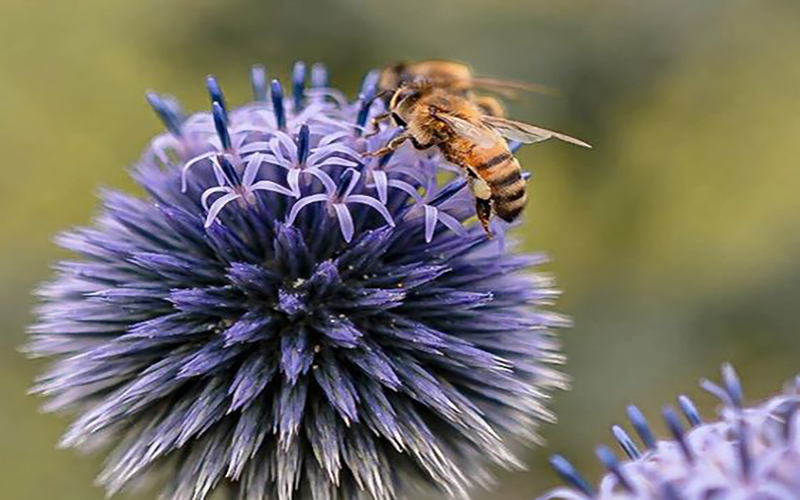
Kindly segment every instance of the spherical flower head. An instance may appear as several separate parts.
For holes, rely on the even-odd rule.
[[[628,407],[628,416],[644,447],[642,451],[620,426],[613,427],[613,434],[628,460],[622,463],[609,448],[602,446],[597,449],[597,456],[608,470],[596,491],[578,473],[567,460],[558,455],[552,457],[551,464],[570,487],[554,489],[541,499],[597,500],[695,500],[724,499],[759,500],[787,500],[800,498],[800,411],[800,377],[782,393],[757,406],[744,408],[742,388],[732,366],[724,365],[723,370],[724,383],[722,387],[705,380],[700,385],[722,401],[718,420],[704,423],[692,402],[687,396],[679,396],[678,403],[686,422],[682,423],[678,413],[669,406],[662,411],[665,423],[671,435],[670,439],[656,441],[642,413],[634,406]]]
[[[216,78],[207,79],[212,111],[185,116],[174,98],[149,92],[148,99],[168,131],[154,139],[133,172],[147,197],[105,191],[103,209],[92,226],[61,235],[58,242],[82,257],[58,265],[56,279],[40,288],[39,322],[33,327],[29,353],[56,359],[34,390],[48,397],[47,410],[69,410],[78,415],[61,442],[68,447],[113,447],[99,481],[111,494],[134,482],[165,478],[164,499],[201,500],[222,489],[241,499],[389,499],[414,497],[420,487],[463,498],[471,486],[489,482],[488,465],[519,466],[509,446],[534,440],[536,423],[554,418],[545,405],[550,390],[564,387],[565,379],[550,366],[562,361],[552,330],[565,324],[564,318],[544,310],[557,295],[548,276],[524,271],[544,260],[542,256],[511,253],[500,236],[492,240],[467,220],[474,215],[474,203],[460,175],[438,183],[448,169],[436,152],[404,149],[380,159],[361,156],[385,145],[398,131],[389,127],[366,139],[368,120],[385,109],[375,92],[376,73],[369,73],[355,102],[328,86],[325,69],[315,65],[308,83],[304,64],[295,66],[290,99],[278,81],[268,85],[265,69],[256,66],[252,74],[254,102],[230,109]]]

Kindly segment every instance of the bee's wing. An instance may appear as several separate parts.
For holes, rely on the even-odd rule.
[[[483,147],[489,147],[496,142],[496,135],[493,134],[490,129],[480,124],[476,124],[449,113],[438,111],[435,116],[449,126],[454,133],[470,140]]]
[[[517,141],[524,143],[534,143],[544,141],[553,138],[584,147],[591,148],[591,145],[573,137],[526,123],[510,120],[500,117],[485,115],[481,119],[482,123],[487,127],[494,130],[507,139]]]
[[[516,98],[519,92],[529,92],[552,95],[557,94],[555,90],[546,86],[532,83],[482,76],[473,76],[469,82],[470,86],[474,88],[487,90],[508,98]]]

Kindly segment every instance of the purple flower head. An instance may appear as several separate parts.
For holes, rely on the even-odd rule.
[[[489,466],[519,467],[510,449],[513,443],[535,441],[537,423],[554,419],[545,406],[549,391],[567,385],[552,365],[563,361],[552,329],[566,325],[563,318],[545,310],[557,295],[548,276],[530,272],[544,257],[506,252],[471,222],[475,203],[459,175],[437,184],[449,168],[436,153],[403,148],[386,160],[362,159],[362,152],[383,146],[395,130],[367,138],[362,131],[370,118],[384,110],[375,96],[375,73],[369,73],[355,102],[327,86],[327,72],[315,64],[306,83],[306,65],[296,65],[288,98],[279,82],[267,83],[266,69],[257,65],[252,71],[253,102],[239,108],[230,107],[216,78],[207,79],[212,111],[185,116],[173,98],[149,92],[148,100],[167,129],[149,147],[132,174],[148,195],[141,198],[113,191],[104,193],[104,207],[93,225],[66,233],[57,241],[80,258],[59,264],[55,279],[38,290],[41,302],[28,351],[53,360],[52,368],[39,378],[35,391],[48,397],[47,410],[68,410],[77,416],[62,440],[62,446],[112,448],[99,481],[111,494],[140,479],[166,476],[165,499],[202,500],[223,489],[244,500],[308,498],[388,500],[413,496],[420,489],[435,489],[453,497],[465,497],[470,487],[490,482]]]
[[[558,455],[552,457],[551,464],[570,487],[553,490],[541,498],[576,500],[676,500],[740,499],[745,500],[787,500],[800,498],[800,383],[800,377],[782,393],[755,407],[744,407],[741,385],[731,366],[725,365],[722,370],[724,382],[722,387],[703,380],[700,385],[721,400],[722,404],[717,421],[704,422],[692,401],[686,396],[678,397],[678,406],[685,422],[672,407],[665,407],[662,414],[670,439],[657,440],[640,410],[634,406],[628,407],[628,417],[641,442],[642,450],[622,427],[615,425],[612,429],[615,438],[626,458],[623,463],[608,447],[598,446],[597,455],[608,471],[596,490],[580,475],[566,459]]]

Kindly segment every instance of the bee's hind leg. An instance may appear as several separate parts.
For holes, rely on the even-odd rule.
[[[492,211],[491,200],[476,198],[476,211],[477,217],[481,224],[486,234],[488,239],[492,239],[493,234],[489,226],[489,223]]]
[[[476,201],[476,215],[488,237],[486,238],[492,238],[493,234],[489,227],[489,223],[492,212],[492,195],[490,186],[477,173],[472,167],[466,166],[465,168],[468,182],[471,191],[475,197]]]

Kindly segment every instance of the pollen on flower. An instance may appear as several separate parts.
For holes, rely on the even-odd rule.
[[[549,391],[566,388],[566,379],[552,365],[562,362],[554,330],[565,325],[563,318],[545,311],[556,294],[549,278],[530,269],[546,260],[540,255],[519,254],[488,239],[472,222],[474,203],[462,177],[435,152],[402,148],[383,160],[365,159],[361,154],[381,148],[397,133],[389,127],[368,138],[363,127],[385,107],[376,96],[377,72],[368,73],[354,101],[329,85],[324,66],[297,64],[285,98],[283,86],[260,65],[251,69],[253,102],[232,107],[216,77],[207,77],[211,111],[185,115],[174,98],[150,92],[146,97],[167,131],[152,141],[133,173],[147,195],[143,198],[112,191],[104,193],[102,210],[94,225],[61,235],[59,243],[82,258],[60,264],[54,279],[39,290],[38,322],[31,328],[30,354],[52,358],[53,366],[39,378],[35,389],[48,398],[46,410],[69,410],[76,416],[61,445],[91,448],[113,445],[99,481],[112,495],[139,478],[166,477],[163,496],[175,500],[203,500],[219,489],[245,500],[308,498],[394,500],[430,488],[453,497],[465,497],[472,488],[490,483],[489,466],[520,467],[513,444],[535,442],[538,422],[554,420],[545,403]]]
[[[620,461],[608,447],[598,446],[597,456],[608,471],[595,490],[563,456],[556,455],[551,458],[551,465],[569,487],[554,489],[540,499],[596,500],[705,500],[713,498],[772,499],[800,499],[800,448],[800,412],[800,377],[786,387],[784,392],[755,407],[745,407],[743,393],[738,377],[730,365],[723,365],[723,386],[702,380],[701,386],[719,399],[722,405],[717,420],[703,421],[692,400],[683,394],[677,400],[685,426],[676,410],[668,406],[663,409],[662,416],[670,435],[670,439],[656,440],[642,412],[635,405],[628,408],[628,417],[644,449],[640,449],[621,426],[613,426],[613,434],[627,461]]]

